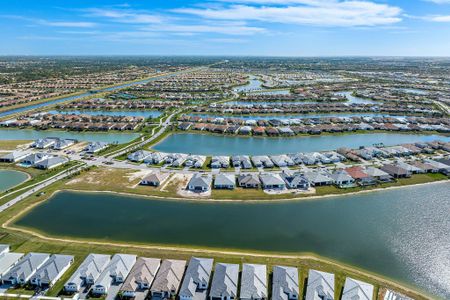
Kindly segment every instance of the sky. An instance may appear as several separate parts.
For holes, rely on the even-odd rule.
[[[83,0],[26,0],[14,1],[0,0],[0,55],[203,55],[296,56],[450,56],[450,0],[211,0],[207,1],[153,0],[126,1],[102,0],[89,1]]]

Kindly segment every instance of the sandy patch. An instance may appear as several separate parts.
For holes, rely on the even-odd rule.
[[[316,189],[311,187],[307,190],[299,189],[293,189],[275,190],[263,190],[265,194],[274,195],[293,194],[295,195],[304,194],[314,194],[316,193]]]

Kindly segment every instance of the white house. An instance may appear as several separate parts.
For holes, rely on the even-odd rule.
[[[53,254],[33,275],[30,280],[30,283],[37,286],[44,286],[48,287],[53,285],[67,270],[71,266],[75,257],[68,255]]]

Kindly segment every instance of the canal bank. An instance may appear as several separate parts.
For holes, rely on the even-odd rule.
[[[450,228],[445,212],[450,209],[444,195],[450,191],[447,183],[392,190],[362,195],[334,197],[323,201],[266,203],[200,203],[196,202],[152,200],[121,195],[62,192],[41,204],[16,221],[16,225],[37,230],[53,237],[63,237],[109,243],[129,243],[159,245],[167,247],[190,247],[215,250],[222,249],[240,249],[247,251],[313,253],[363,268],[399,281],[418,286],[435,295],[448,296],[450,289],[445,271],[450,265],[450,261],[437,254],[445,253],[444,248],[450,245],[449,237],[445,234]],[[435,249],[428,249],[432,239],[439,246]],[[436,255],[436,260],[429,260]],[[128,210],[123,210],[125,204]]]

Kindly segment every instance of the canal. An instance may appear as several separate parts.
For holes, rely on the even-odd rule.
[[[184,133],[180,134],[172,134],[151,148],[160,152],[175,153],[183,153],[205,155],[271,155],[304,152],[310,152],[331,150],[335,150],[340,147],[357,148],[361,146],[370,146],[374,144],[382,143],[386,145],[395,145],[405,143],[421,142],[439,140],[450,141],[450,137],[446,137],[438,135],[387,133],[352,134],[344,135],[331,135],[309,136],[286,138],[280,137],[276,138],[264,137],[246,137]]]
[[[36,229],[49,235],[91,239],[98,241],[115,241],[157,244],[255,250],[281,252],[310,252],[356,266],[421,288],[430,293],[450,299],[450,234],[449,202],[450,187],[447,182],[364,194],[330,197],[322,200],[248,203],[176,201],[151,199],[105,193],[60,192],[16,221],[16,225]]]
[[[82,115],[101,116],[117,116],[134,117],[155,118],[159,117],[163,113],[159,111],[132,110],[117,110],[119,111],[111,110],[70,110],[62,111],[56,110],[52,110],[47,113],[56,114],[73,114],[77,115],[84,114]]]
[[[0,140],[35,140],[41,138],[52,137],[74,139],[81,141],[94,142],[102,141],[100,142],[114,143],[116,142],[120,144],[129,142],[139,137],[139,133],[95,132],[83,132],[69,131],[47,130],[19,129],[0,129]]]
[[[0,192],[4,192],[10,188],[15,186],[27,180],[28,176],[26,173],[12,170],[6,170],[0,169]]]

